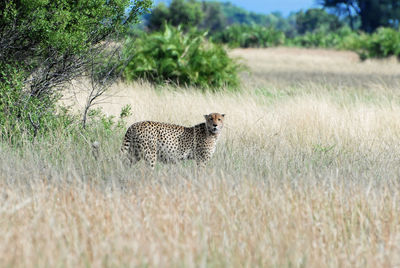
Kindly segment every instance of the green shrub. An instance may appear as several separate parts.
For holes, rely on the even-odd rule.
[[[69,124],[72,119],[63,109],[59,109],[56,104],[64,84],[78,77],[87,75],[98,69],[94,64],[97,55],[108,48],[109,41],[117,38],[119,34],[125,32],[127,23],[137,23],[141,15],[146,12],[151,5],[152,0],[109,0],[74,1],[56,0],[52,1],[44,0],[18,1],[14,0],[0,1],[0,138],[9,140],[14,143],[22,135],[27,135],[31,139],[45,134],[57,124]],[[110,70],[109,65],[101,71]],[[105,76],[101,74],[96,77]]]
[[[203,88],[217,89],[223,87],[227,87],[233,89],[237,88],[239,84],[238,72],[241,67],[235,60],[230,58],[225,50],[222,46],[207,41],[205,37],[207,33],[201,33],[194,31],[187,33],[183,33],[180,27],[174,27],[166,25],[163,31],[149,34],[144,33],[139,37],[134,40],[130,40],[124,51],[125,57],[132,57],[124,71],[124,77],[129,80],[144,79],[158,83],[171,82],[181,85],[191,85]]]
[[[282,32],[274,29],[256,25],[241,25],[237,24],[226,28],[224,31],[217,33],[213,36],[213,40],[223,43],[227,44],[231,47],[240,47],[244,48],[255,47],[269,47],[278,46],[284,44],[285,40],[285,34]]]
[[[354,36],[346,41],[345,48],[352,50],[358,53],[361,59],[372,58],[381,58],[393,56],[400,58],[400,31],[390,28],[380,28],[372,34],[367,34],[363,33],[357,36]]]
[[[98,109],[91,110],[88,116],[89,120],[88,126],[85,130],[80,123],[81,119],[79,115],[75,115],[69,112],[67,108],[57,106],[58,97],[48,98],[39,98],[32,96],[28,90],[24,87],[24,82],[25,74],[18,70],[21,69],[9,65],[0,63],[0,142],[5,142],[14,146],[19,146],[34,140],[41,140],[57,136],[72,137],[76,139],[81,139],[86,136],[89,139],[99,131],[110,138],[116,130],[121,131],[125,128],[126,124],[124,119],[131,114],[131,106],[123,106],[119,119],[112,116],[107,116]]]
[[[319,30],[311,32],[308,32],[302,35],[297,36],[291,39],[287,39],[286,44],[290,46],[295,46],[311,48],[336,48],[341,49],[345,47],[344,43],[346,38],[356,35],[351,29],[347,27],[343,27],[337,31]]]
[[[24,86],[25,74],[20,68],[2,63],[0,66],[0,138],[13,144],[18,144],[22,136],[26,136],[30,139],[46,134],[51,129],[57,128],[61,124],[65,127],[73,123],[74,119],[67,113],[65,109],[59,109],[57,112],[56,103],[58,99],[55,95],[39,98],[31,94]]]

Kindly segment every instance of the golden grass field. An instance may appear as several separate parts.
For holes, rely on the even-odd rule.
[[[133,114],[127,120],[129,124],[142,119],[175,123],[189,126],[201,122],[205,113],[216,112],[225,113],[225,127],[215,155],[205,170],[197,170],[191,162],[174,165],[158,165],[153,172],[142,163],[126,169],[116,157],[124,132],[107,135],[99,132],[96,138],[100,141],[100,161],[95,161],[91,154],[90,142],[83,134],[81,139],[56,137],[41,143],[27,144],[19,154],[5,145],[0,145],[0,267],[7,267],[220,267],[400,267],[400,65],[394,59],[360,62],[355,53],[291,48],[261,49],[235,50],[230,54],[240,57],[250,68],[242,74],[242,92],[203,93],[193,88],[156,87],[146,83],[116,84],[100,105],[106,114],[118,116],[123,106],[130,103]],[[76,82],[69,93],[64,102],[79,112],[85,97],[82,91],[86,86],[84,82]]]

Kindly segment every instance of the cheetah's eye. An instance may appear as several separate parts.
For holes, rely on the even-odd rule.
[[[219,119],[218,117],[218,121],[221,121],[220,117]]]

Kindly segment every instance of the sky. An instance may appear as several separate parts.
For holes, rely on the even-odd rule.
[[[258,13],[263,13],[267,14],[276,11],[280,11],[284,16],[289,15],[290,12],[295,12],[301,9],[306,9],[314,7],[320,7],[316,4],[317,0],[216,0],[222,2],[230,2],[237,6],[241,7],[249,11],[252,11]],[[156,5],[159,2],[164,2],[168,3],[172,0],[155,0]]]

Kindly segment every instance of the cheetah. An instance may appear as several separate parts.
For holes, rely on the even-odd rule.
[[[214,153],[217,141],[220,135],[223,126],[225,114],[213,113],[204,116],[206,121],[191,127],[186,127],[172,124],[148,121],[138,122],[130,126],[126,132],[121,150],[124,155],[131,165],[143,159],[153,170],[157,161],[164,163],[176,163],[180,160],[192,159],[195,160],[198,166],[204,166]]]

